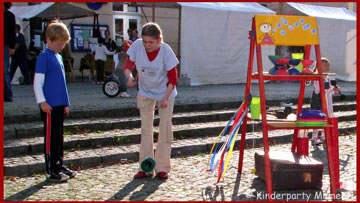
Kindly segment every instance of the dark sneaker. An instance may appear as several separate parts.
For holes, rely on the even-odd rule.
[[[64,173],[66,175],[70,178],[74,178],[77,174],[77,172],[69,169],[64,166],[62,166],[60,170],[60,172]]]
[[[66,175],[60,172],[61,173],[51,173],[51,174],[47,176],[47,180],[51,182],[66,182],[69,178],[70,177]]]

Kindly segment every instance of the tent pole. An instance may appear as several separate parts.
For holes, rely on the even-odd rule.
[[[152,22],[155,22],[155,3],[153,3],[152,8]]]
[[[182,14],[181,16],[182,9],[180,5],[179,10],[179,14],[178,29],[178,60],[181,61],[181,20]],[[181,74],[181,63],[179,63],[178,68],[178,76],[182,75]]]
[[[57,10],[58,20],[60,20],[60,7],[58,1],[56,4]]]
[[[140,7],[143,14],[146,20],[146,22],[150,22],[149,21],[147,17],[146,14],[143,9],[143,6]]]

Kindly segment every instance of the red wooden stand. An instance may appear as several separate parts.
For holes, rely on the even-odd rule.
[[[271,200],[272,188],[272,181],[269,156],[269,145],[268,132],[269,130],[290,129],[294,129],[294,133],[291,151],[308,155],[307,149],[299,149],[299,141],[298,134],[300,129],[324,129],[327,148],[327,154],[330,179],[330,192],[335,199],[337,190],[340,189],[339,164],[338,139],[337,118],[329,118],[326,126],[319,126],[303,127],[295,126],[295,121],[285,121],[281,120],[277,121],[267,121],[266,112],[266,100],[264,82],[266,80],[293,80],[300,81],[300,89],[297,109],[296,114],[301,112],[303,104],[306,81],[319,81],[320,87],[320,93],[323,111],[328,117],[328,111],[326,103],[324,81],[326,74],[322,74],[321,57],[319,45],[314,45],[316,54],[316,61],[318,65],[318,70],[319,74],[303,75],[272,75],[263,73],[261,45],[256,42],[255,18],[253,18],[251,31],[249,31],[250,47],[246,87],[244,99],[247,100],[250,93],[252,80],[258,80],[259,84],[261,110],[263,137],[263,142],[265,158],[265,181],[269,200]],[[242,132],[240,144],[240,151],[238,167],[238,173],[242,172],[243,159],[244,153],[247,121],[251,118],[245,118],[245,119],[242,125]],[[256,47],[256,55],[258,72],[253,74],[254,51]],[[305,54],[304,59],[309,59],[311,44],[305,46]]]

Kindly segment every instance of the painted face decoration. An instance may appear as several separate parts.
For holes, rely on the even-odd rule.
[[[272,29],[271,25],[269,24],[262,24],[260,27],[260,31],[264,33],[267,33],[271,31]]]

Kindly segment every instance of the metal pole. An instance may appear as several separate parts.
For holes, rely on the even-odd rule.
[[[254,57],[254,53],[256,41],[255,34],[255,30],[254,17],[252,20],[252,27],[250,31],[249,32],[250,50],[249,55],[248,66],[247,79],[245,92],[245,96],[243,100],[249,102],[248,100],[249,94],[250,96],[252,77],[251,79],[252,74]],[[238,173],[242,173],[243,160],[245,145],[246,131],[247,119],[246,117],[241,127],[242,129],[242,133],[240,143],[239,156],[238,169]],[[250,105],[250,103],[247,104]]]
[[[60,7],[58,2],[56,3],[57,11],[57,17],[59,21],[60,19]]]
[[[155,3],[153,3],[152,8],[152,22],[155,22]]]
[[[146,20],[146,22],[150,22],[149,21],[147,17],[145,12],[144,11],[142,6],[140,7],[143,14]]]
[[[179,10],[179,19],[178,23],[179,21],[178,26],[178,60],[181,61],[181,20],[182,14],[181,16],[182,9],[180,5]],[[182,75],[181,74],[181,62],[178,66],[178,76]]]

